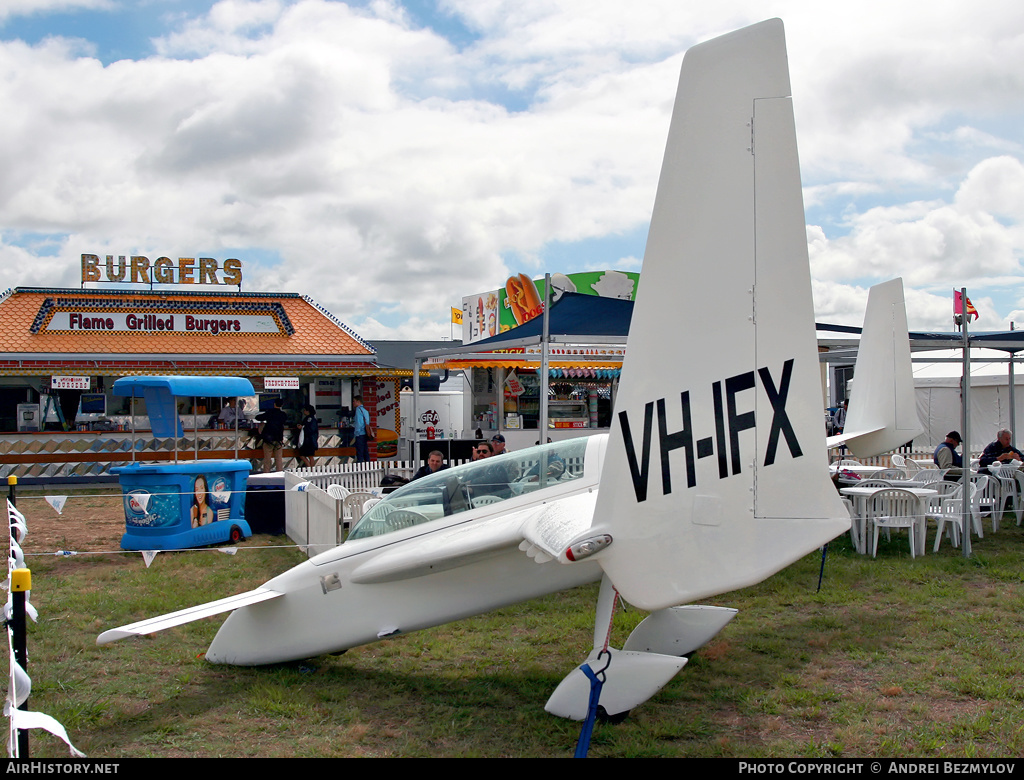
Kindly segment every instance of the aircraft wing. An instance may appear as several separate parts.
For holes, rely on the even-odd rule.
[[[97,644],[102,645],[128,637],[149,634],[246,606],[276,598],[284,594],[261,587],[254,590],[156,617],[106,631],[98,636]]]
[[[868,436],[885,430],[887,426],[881,425],[876,427],[846,432],[833,436],[826,437],[826,442],[827,448],[832,449],[845,445],[849,441]]]
[[[350,578],[353,583],[366,584],[389,582],[418,577],[463,566],[507,548],[517,546],[540,563],[557,558],[571,540],[591,526],[597,491],[591,491],[515,512],[459,525],[445,531],[424,536],[415,544],[394,545],[355,569]]]

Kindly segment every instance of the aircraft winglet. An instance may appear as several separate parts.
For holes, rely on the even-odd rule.
[[[843,433],[828,439],[828,447],[845,445],[855,457],[864,458],[890,451],[920,435],[924,430],[917,413],[903,284],[901,277],[874,286],[870,289],[856,365],[852,390]]]

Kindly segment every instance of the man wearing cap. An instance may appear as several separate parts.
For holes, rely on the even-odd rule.
[[[955,449],[960,445],[962,440],[960,434],[956,431],[952,431],[947,434],[945,440],[934,450],[933,459],[937,467],[941,469],[962,468],[962,457]]]
[[[506,453],[505,438],[501,433],[494,435],[491,439],[492,455],[494,456]]]

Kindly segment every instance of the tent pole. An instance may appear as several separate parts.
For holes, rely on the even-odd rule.
[[[963,449],[964,472],[961,506],[962,531],[962,548],[964,557],[971,557],[971,513],[970,488],[972,472],[970,462],[970,348],[968,330],[967,299],[966,288],[961,289],[962,302],[961,309],[963,352],[962,413],[962,423],[964,444]]]
[[[418,357],[414,359],[414,370],[412,379],[413,389],[413,395],[411,421],[410,454],[410,461],[415,463],[417,458],[418,428],[418,409],[420,386],[420,375],[422,359]]]
[[[1015,375],[1014,362],[1015,352],[1009,352],[1009,364],[1008,369],[1010,394],[1009,395],[1009,424],[1010,430],[1014,432],[1016,437],[1015,411]],[[1011,331],[1015,329],[1012,321],[1010,327]]]
[[[541,371],[541,380],[539,384],[540,399],[538,427],[539,442],[542,446],[547,443],[548,419],[549,350],[550,326],[550,273],[545,273],[545,282],[543,313]],[[542,449],[539,467],[539,483],[541,487],[545,486],[547,479],[547,449]]]

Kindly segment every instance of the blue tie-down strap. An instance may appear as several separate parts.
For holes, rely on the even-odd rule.
[[[602,655],[608,655],[608,662],[599,672],[595,673],[587,662],[579,667],[591,682],[590,696],[587,715],[582,726],[574,757],[579,758],[586,758],[588,753],[594,724],[597,715],[600,697],[605,679],[605,672],[611,660],[611,654],[606,650],[602,650],[596,660],[600,660]]]

